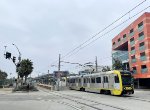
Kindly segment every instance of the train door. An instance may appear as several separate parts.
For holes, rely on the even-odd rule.
[[[103,84],[105,89],[108,89],[109,88],[108,77],[109,76],[103,76],[103,81],[104,83]]]
[[[110,74],[109,77],[109,89],[114,89],[114,74]]]
[[[87,77],[84,77],[83,80],[83,86],[86,87],[87,87]]]
[[[120,89],[120,86],[119,79],[118,75],[115,75],[114,78],[114,89]]]
[[[83,75],[81,78],[81,87],[83,87],[84,80],[83,79]]]
[[[78,85],[81,89],[82,86],[81,83],[81,78],[79,78],[78,81]]]
[[[87,88],[90,88],[90,79],[91,78],[87,77]]]
[[[78,87],[78,78],[75,78],[75,84],[77,90]]]
[[[95,77],[91,77],[91,81],[90,86],[91,88],[95,88]]]

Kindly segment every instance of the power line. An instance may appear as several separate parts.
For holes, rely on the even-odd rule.
[[[98,35],[107,29],[121,19],[128,14],[129,14],[134,10],[148,0],[145,0],[141,2],[130,10],[126,13],[120,17],[110,24],[97,33],[93,36],[78,46],[72,50],[67,53],[66,55],[62,56],[62,58],[60,59],[62,59],[68,56],[68,54],[70,58],[70,54],[75,51],[79,48],[83,48],[81,47],[88,42],[93,39]],[[52,62],[52,64],[58,62],[58,60],[54,60],[56,61]]]
[[[134,10],[145,2],[147,1],[145,0],[143,1],[130,10],[126,13],[120,17],[110,24],[97,33],[93,36],[78,46],[72,50],[62,57],[63,58],[67,56],[71,53],[78,49],[79,48],[83,45],[85,44],[94,38],[108,28],[114,24],[128,14]]]
[[[93,40],[87,44],[82,47],[81,47],[75,52],[69,55],[68,57],[72,57],[71,56],[76,54],[77,53],[82,49],[86,47],[96,41],[100,38],[106,35],[121,25],[125,23],[139,14],[145,10],[149,8],[150,8],[150,6],[149,6],[145,8],[139,12],[134,15],[130,17],[126,20],[121,23],[108,31],[102,35]]]
[[[81,67],[91,67],[83,64],[77,63],[75,63],[63,61],[62,62],[70,64],[76,64],[80,66]],[[106,57],[98,61],[102,61],[105,62],[109,60],[111,60],[112,63],[112,58],[115,58],[112,56],[108,56],[110,57]],[[129,55],[128,51],[127,53],[121,54],[122,55],[117,55],[117,58],[121,58],[120,57],[125,55]],[[104,60],[106,61],[103,61]],[[92,67],[92,69],[93,69],[93,68]]]

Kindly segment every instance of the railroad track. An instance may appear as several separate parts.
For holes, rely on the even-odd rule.
[[[99,110],[104,110],[98,107],[93,106],[95,105],[100,105],[104,107],[106,107],[110,109],[117,110],[126,110],[128,109],[118,107],[116,106],[106,104],[94,101],[95,100],[90,100],[88,99],[75,96],[69,95],[54,91],[50,93],[46,90],[44,89],[42,89],[42,91],[47,93],[52,94],[58,97],[60,97],[64,99],[67,99],[68,100],[76,103],[82,105],[86,107],[88,107],[92,109]],[[79,110],[82,110],[82,108],[75,106],[73,107]],[[92,104],[88,104],[84,102],[86,101],[87,102],[93,103]],[[69,103],[65,104],[69,106]],[[60,102],[63,103],[67,103],[65,102]]]
[[[150,102],[150,100],[139,98],[141,97],[122,97],[124,98],[133,100],[145,102]]]

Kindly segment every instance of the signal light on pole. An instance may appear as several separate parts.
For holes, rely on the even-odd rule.
[[[13,55],[13,61],[15,64],[16,59],[15,55],[14,57]]]
[[[7,58],[10,59],[11,57],[11,53],[7,52],[6,53],[6,60]]]

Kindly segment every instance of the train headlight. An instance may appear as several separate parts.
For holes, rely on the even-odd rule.
[[[132,87],[124,87],[124,90],[132,90]]]

